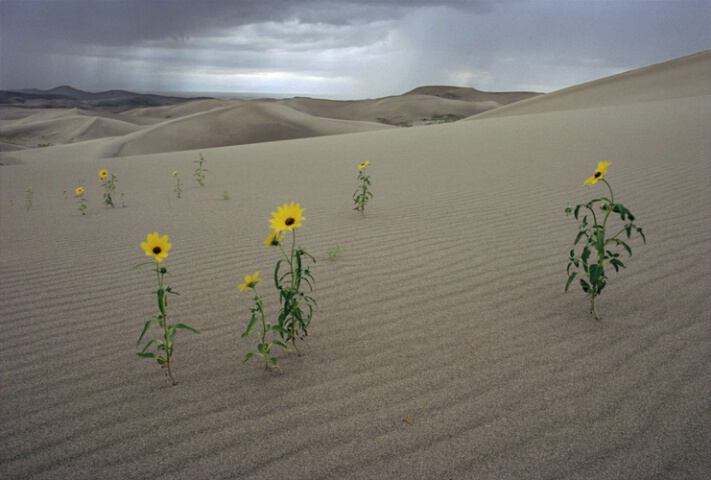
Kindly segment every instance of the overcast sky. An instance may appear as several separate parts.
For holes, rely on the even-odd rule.
[[[0,0],[0,89],[38,88],[45,89],[66,84],[93,92],[116,88],[138,91],[169,91],[290,93],[333,98],[371,98],[400,94],[422,85],[468,86],[487,91],[526,90],[548,92],[613,74],[687,55],[711,48],[711,0],[207,0]]]

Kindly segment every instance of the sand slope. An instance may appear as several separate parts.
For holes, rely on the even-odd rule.
[[[600,80],[590,82],[564,89],[542,96],[535,97],[483,113],[478,118],[485,118],[534,113],[541,113],[564,110],[646,102],[660,99],[683,98],[711,95],[711,82],[698,81],[703,78],[711,79],[711,49],[693,55],[627,72]]]
[[[629,102],[614,78],[597,83],[610,100],[608,105],[412,128],[377,131],[201,150],[210,169],[204,189],[186,177],[183,199],[173,197],[171,170],[192,171],[198,152],[190,151],[89,161],[50,160],[0,167],[0,364],[0,474],[1,478],[480,479],[703,479],[711,469],[710,379],[711,204],[711,96],[686,96],[665,83],[663,96],[648,90],[651,101]],[[250,296],[236,292],[245,275],[259,269],[267,280],[260,287],[268,314],[276,315],[279,301],[269,279],[278,254],[263,246],[271,210],[288,201],[301,202],[307,219],[298,231],[298,242],[317,257],[315,296],[319,304],[303,358],[279,352],[284,375],[265,373],[258,362],[239,364],[257,338],[240,339],[249,316]],[[567,204],[587,201],[604,187],[581,185],[603,158],[613,163],[607,176],[618,200],[634,212],[647,235],[648,245],[634,237],[627,270],[614,274],[599,303],[603,321],[591,320],[581,291],[563,292],[566,258],[578,227],[563,211]],[[156,365],[134,357],[134,345],[144,321],[155,313],[151,270],[130,268],[146,258],[138,245],[153,230],[170,235],[173,247],[167,260],[171,284],[181,295],[170,304],[172,319],[202,329],[202,335],[180,334],[174,355],[178,387],[170,387]],[[351,209],[358,163],[370,159],[374,197],[363,218]],[[103,208],[95,173],[102,167],[118,173],[126,208]],[[683,62],[646,72],[646,85],[681,77],[700,88],[709,79]],[[62,190],[75,188],[78,178],[85,178],[90,208],[83,218]],[[329,260],[325,249],[339,244],[346,250],[335,260]],[[32,209],[25,211],[25,186],[35,191]]]

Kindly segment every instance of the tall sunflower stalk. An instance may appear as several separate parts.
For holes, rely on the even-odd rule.
[[[179,176],[177,170],[172,172],[172,176],[176,178],[176,184],[174,188],[174,192],[179,200],[181,198],[182,190],[182,184]]]
[[[107,206],[115,207],[112,196],[115,192],[117,180],[117,175],[113,173],[109,173],[109,171],[105,169],[99,170],[99,178],[100,182],[104,188],[104,204]]]
[[[160,237],[157,231],[152,234],[148,234],[146,242],[142,242],[141,246],[147,256],[153,257],[154,261],[145,262],[134,267],[155,263],[155,270],[157,277],[158,288],[155,293],[158,301],[159,314],[148,320],[145,324],[136,344],[138,348],[152,324],[157,321],[162,331],[162,339],[149,339],[141,351],[137,352],[138,357],[155,359],[160,366],[165,369],[173,385],[177,384],[172,371],[171,361],[174,348],[174,340],[178,330],[181,329],[200,334],[198,330],[181,323],[172,325],[168,324],[167,301],[168,294],[179,295],[165,284],[165,277],[168,273],[167,267],[161,264],[172,247],[167,235]],[[149,352],[148,349],[154,345],[157,353]]]
[[[615,250],[621,247],[631,256],[632,251],[629,245],[619,237],[625,233],[628,240],[633,230],[637,232],[646,244],[646,238],[641,227],[634,224],[635,216],[620,203],[615,201],[613,191],[610,184],[604,178],[611,163],[604,161],[599,163],[593,175],[585,181],[584,185],[594,186],[599,180],[607,185],[610,197],[603,196],[592,200],[588,203],[566,208],[566,215],[573,213],[575,217],[580,223],[579,231],[574,242],[576,246],[583,237],[587,239],[580,255],[576,255],[575,248],[570,251],[567,268],[568,278],[565,288],[566,292],[574,279],[581,273],[580,284],[582,289],[588,296],[590,300],[590,313],[594,315],[596,320],[601,320],[596,308],[596,299],[601,293],[608,281],[605,268],[612,266],[616,272],[626,267],[620,259],[620,253]],[[612,213],[619,214],[621,221],[626,223],[612,236],[607,236],[608,221]],[[571,267],[583,270],[571,272]],[[584,214],[580,219],[582,209]]]
[[[274,279],[276,287],[279,291],[281,308],[277,325],[281,329],[280,334],[287,343],[291,342],[300,357],[301,353],[296,343],[296,339],[304,341],[316,306],[316,301],[304,291],[304,286],[308,286],[309,292],[313,290],[313,278],[308,267],[303,264],[308,261],[315,263],[315,258],[309,254],[301,247],[296,248],[296,230],[305,218],[300,204],[290,203],[277,208],[277,212],[273,212],[270,221],[272,232],[264,243],[268,247],[274,247],[279,249],[284,258],[277,261],[274,272]],[[284,232],[290,232],[292,237],[291,245],[286,251],[283,244]]]
[[[260,338],[260,342],[257,346],[257,351],[247,353],[242,363],[247,361],[255,355],[263,357],[266,371],[276,367],[281,372],[277,358],[271,355],[271,348],[276,345],[288,350],[288,346],[283,341],[277,340],[267,341],[267,335],[271,332],[282,334],[289,333],[278,325],[272,325],[267,322],[261,297],[258,292],[256,286],[263,281],[259,276],[258,270],[254,275],[246,275],[244,283],[237,286],[241,292],[252,290],[254,294],[255,305],[250,309],[252,315],[247,327],[240,337],[244,338],[255,332]],[[257,330],[259,324],[261,324],[261,330]]]
[[[356,190],[353,195],[353,199],[355,204],[355,210],[360,212],[363,217],[367,201],[372,198],[373,194],[368,190],[371,183],[370,176],[366,175],[366,168],[371,164],[367,161],[358,165],[358,180],[362,183]]]
[[[32,186],[27,186],[26,189],[25,204],[26,210],[28,210],[32,207],[33,195]]]
[[[202,155],[203,154],[199,154],[199,159],[194,161],[193,163],[197,163],[198,165],[193,175],[200,186],[204,188],[205,174],[208,170],[204,168],[204,164],[206,161]]]
[[[87,201],[84,197],[85,190],[81,185],[75,189],[75,197],[77,200],[77,209],[82,215],[86,215]]]

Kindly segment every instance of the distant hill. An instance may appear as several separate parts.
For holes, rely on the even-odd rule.
[[[49,90],[25,89],[9,91],[0,89],[0,105],[27,108],[62,108],[101,109],[118,112],[144,107],[170,106],[197,99],[206,99],[211,97],[187,97],[164,96],[152,94],[142,94],[121,90],[112,90],[96,93],[88,92],[68,86],[61,86]]]

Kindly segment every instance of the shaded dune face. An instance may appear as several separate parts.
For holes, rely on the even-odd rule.
[[[565,103],[552,94],[509,107],[509,114],[403,129],[360,120],[327,119],[277,101],[210,101],[126,114],[121,121],[140,127],[135,132],[13,153],[21,163],[0,166],[0,420],[0,478],[238,478],[351,479],[706,478],[711,470],[711,414],[709,410],[711,254],[711,96],[708,91],[708,52],[565,91]],[[259,292],[271,322],[281,307],[271,274],[280,252],[263,244],[270,232],[271,212],[292,201],[304,209],[297,242],[315,256],[313,296],[318,302],[302,357],[278,351],[284,375],[266,373],[262,364],[240,362],[256,345],[254,338],[239,338],[249,320],[252,295],[237,291],[246,274],[261,273]],[[603,159],[611,162],[604,179],[613,185],[616,199],[634,212],[647,237],[646,246],[635,236],[629,241],[634,252],[598,299],[599,323],[590,317],[588,299],[578,290],[564,293],[566,260],[579,226],[564,209],[605,193],[605,184],[582,185]],[[135,343],[146,320],[155,313],[155,271],[131,268],[147,258],[140,244],[155,230],[169,236],[172,247],[164,263],[170,270],[170,318],[202,331],[200,335],[176,337],[176,388],[169,385],[159,368],[135,356]],[[264,131],[284,125],[318,133],[334,125],[375,125],[372,131],[147,154],[174,143],[195,146],[195,137],[234,138],[250,119]],[[367,160],[373,195],[364,218],[352,208],[359,165]],[[118,175],[117,194],[125,193],[125,207],[104,207],[96,175],[102,168]],[[83,177],[88,210],[81,216],[71,193]],[[89,135],[96,127],[72,118],[64,135]],[[191,176],[201,153],[207,170],[203,188]],[[29,122],[62,120],[62,112],[35,112]],[[183,198],[175,199],[173,170],[181,173]],[[101,117],[96,126],[113,129],[118,118]],[[26,187],[32,186],[33,207],[25,208]],[[337,245],[343,248],[333,261],[326,252]]]

